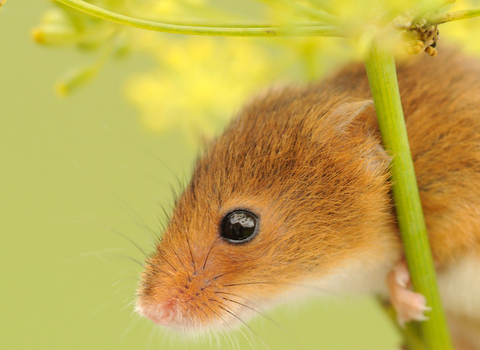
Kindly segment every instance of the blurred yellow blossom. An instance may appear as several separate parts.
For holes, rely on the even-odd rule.
[[[323,75],[334,66],[350,57],[348,48],[337,39],[309,38],[270,39],[201,37],[183,37],[146,32],[141,32],[136,41],[137,49],[144,50],[155,58],[156,67],[152,71],[129,78],[126,86],[127,96],[139,108],[142,121],[146,127],[158,131],[164,131],[174,127],[183,127],[196,134],[214,135],[235,114],[254,92],[280,83],[311,80]],[[324,52],[336,52],[336,55],[325,55]]]
[[[173,126],[184,126],[193,131],[205,133],[210,135],[231,116],[253,89],[275,78],[275,72],[271,68],[280,66],[269,63],[270,56],[262,46],[253,44],[250,39],[238,38],[232,39],[201,37],[172,38],[165,36],[157,36],[154,45],[146,47],[155,57],[158,65],[152,72],[132,77],[127,83],[127,94],[131,101],[140,109],[142,120],[146,126],[154,130],[165,130]]]

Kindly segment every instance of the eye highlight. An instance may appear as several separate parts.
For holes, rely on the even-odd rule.
[[[258,230],[258,217],[254,214],[249,211],[245,210],[236,210],[227,214],[224,218],[221,225],[221,237],[232,243],[242,243],[250,241],[254,237]]]

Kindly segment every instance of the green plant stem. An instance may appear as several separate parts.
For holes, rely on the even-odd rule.
[[[431,24],[440,24],[448,22],[453,21],[472,18],[480,16],[480,8],[474,8],[472,9],[466,10],[448,13],[436,14],[426,17],[427,22]]]
[[[267,37],[290,36],[344,36],[337,27],[329,26],[312,26],[290,27],[284,26],[259,28],[251,27],[226,27],[204,26],[200,27],[194,26],[186,26],[155,22],[130,17],[122,15],[109,11],[103,9],[80,0],[55,0],[61,3],[78,10],[99,18],[128,26],[155,31],[180,34],[203,35],[250,37]]]
[[[433,261],[429,245],[428,237],[411,156],[396,75],[395,63],[392,51],[385,39],[376,38],[373,42],[370,50],[365,60],[365,64],[385,149],[393,158],[391,166],[392,188],[399,226],[413,286],[415,291],[422,294],[426,297],[427,303],[433,310],[426,315],[431,319],[420,324],[422,336],[428,350],[453,350],[437,286]]]

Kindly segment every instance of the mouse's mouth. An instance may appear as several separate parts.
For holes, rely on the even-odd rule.
[[[256,313],[261,314],[261,311],[256,311],[256,307],[237,297],[219,292],[214,292],[209,295],[196,295],[194,299],[189,297],[183,298],[169,296],[164,299],[158,300],[142,296],[137,299],[136,310],[140,315],[149,319],[156,324],[175,331],[183,332],[192,334],[213,329],[222,330],[230,330],[246,323]]]

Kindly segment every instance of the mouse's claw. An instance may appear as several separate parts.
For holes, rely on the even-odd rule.
[[[413,320],[420,321],[428,320],[428,317],[424,315],[424,311],[429,311],[432,309],[426,305],[426,299],[422,294],[414,292],[410,290],[411,283],[410,276],[405,260],[402,260],[395,264],[392,270],[387,277],[387,284],[390,296],[390,300],[397,313],[397,322],[403,327],[405,323]]]

